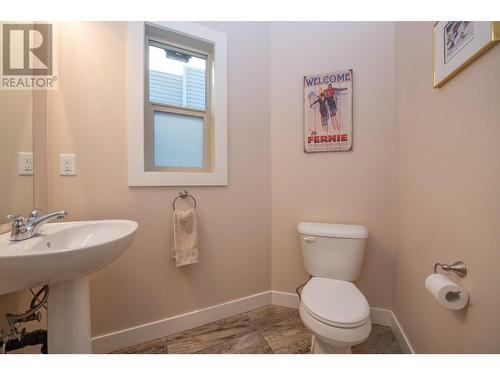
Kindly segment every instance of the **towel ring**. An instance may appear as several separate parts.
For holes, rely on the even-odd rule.
[[[185,190],[179,192],[177,197],[174,200],[172,204],[173,210],[175,210],[175,205],[176,201],[180,198],[185,199],[186,197],[190,197],[193,200],[194,204],[194,209],[196,209],[197,205],[196,199]]]

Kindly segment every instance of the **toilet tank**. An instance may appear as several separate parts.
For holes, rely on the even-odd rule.
[[[323,223],[302,222],[298,224],[298,228],[304,265],[306,270],[311,276],[320,277],[350,281],[356,280],[359,276],[361,269],[364,255],[366,240],[368,236],[368,229],[362,225],[331,224]]]

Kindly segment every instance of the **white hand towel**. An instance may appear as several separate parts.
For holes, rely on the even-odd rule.
[[[173,214],[172,221],[172,253],[176,266],[182,266],[199,262],[198,239],[197,226],[197,219],[195,209],[182,210],[176,209]]]

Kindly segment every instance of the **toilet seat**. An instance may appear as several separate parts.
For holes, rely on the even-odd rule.
[[[312,317],[329,326],[341,328],[354,328],[362,326],[370,319],[370,309],[367,301],[363,294],[356,287],[353,283],[347,281],[323,278],[319,277],[313,277],[304,287],[301,294],[301,298],[303,307]]]
[[[304,326],[312,333],[316,340],[321,341],[333,350],[327,350],[326,352],[331,353],[338,352],[339,348],[343,354],[346,349],[365,341],[371,332],[371,321],[369,317],[361,326],[350,328],[344,328],[326,324],[316,318],[315,316],[311,315],[302,302],[299,304],[299,312]]]

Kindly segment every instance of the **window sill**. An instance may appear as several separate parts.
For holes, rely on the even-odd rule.
[[[131,186],[223,186],[227,185],[227,174],[220,170],[220,173],[191,173],[169,172],[144,172],[133,175],[129,174],[128,185]]]

